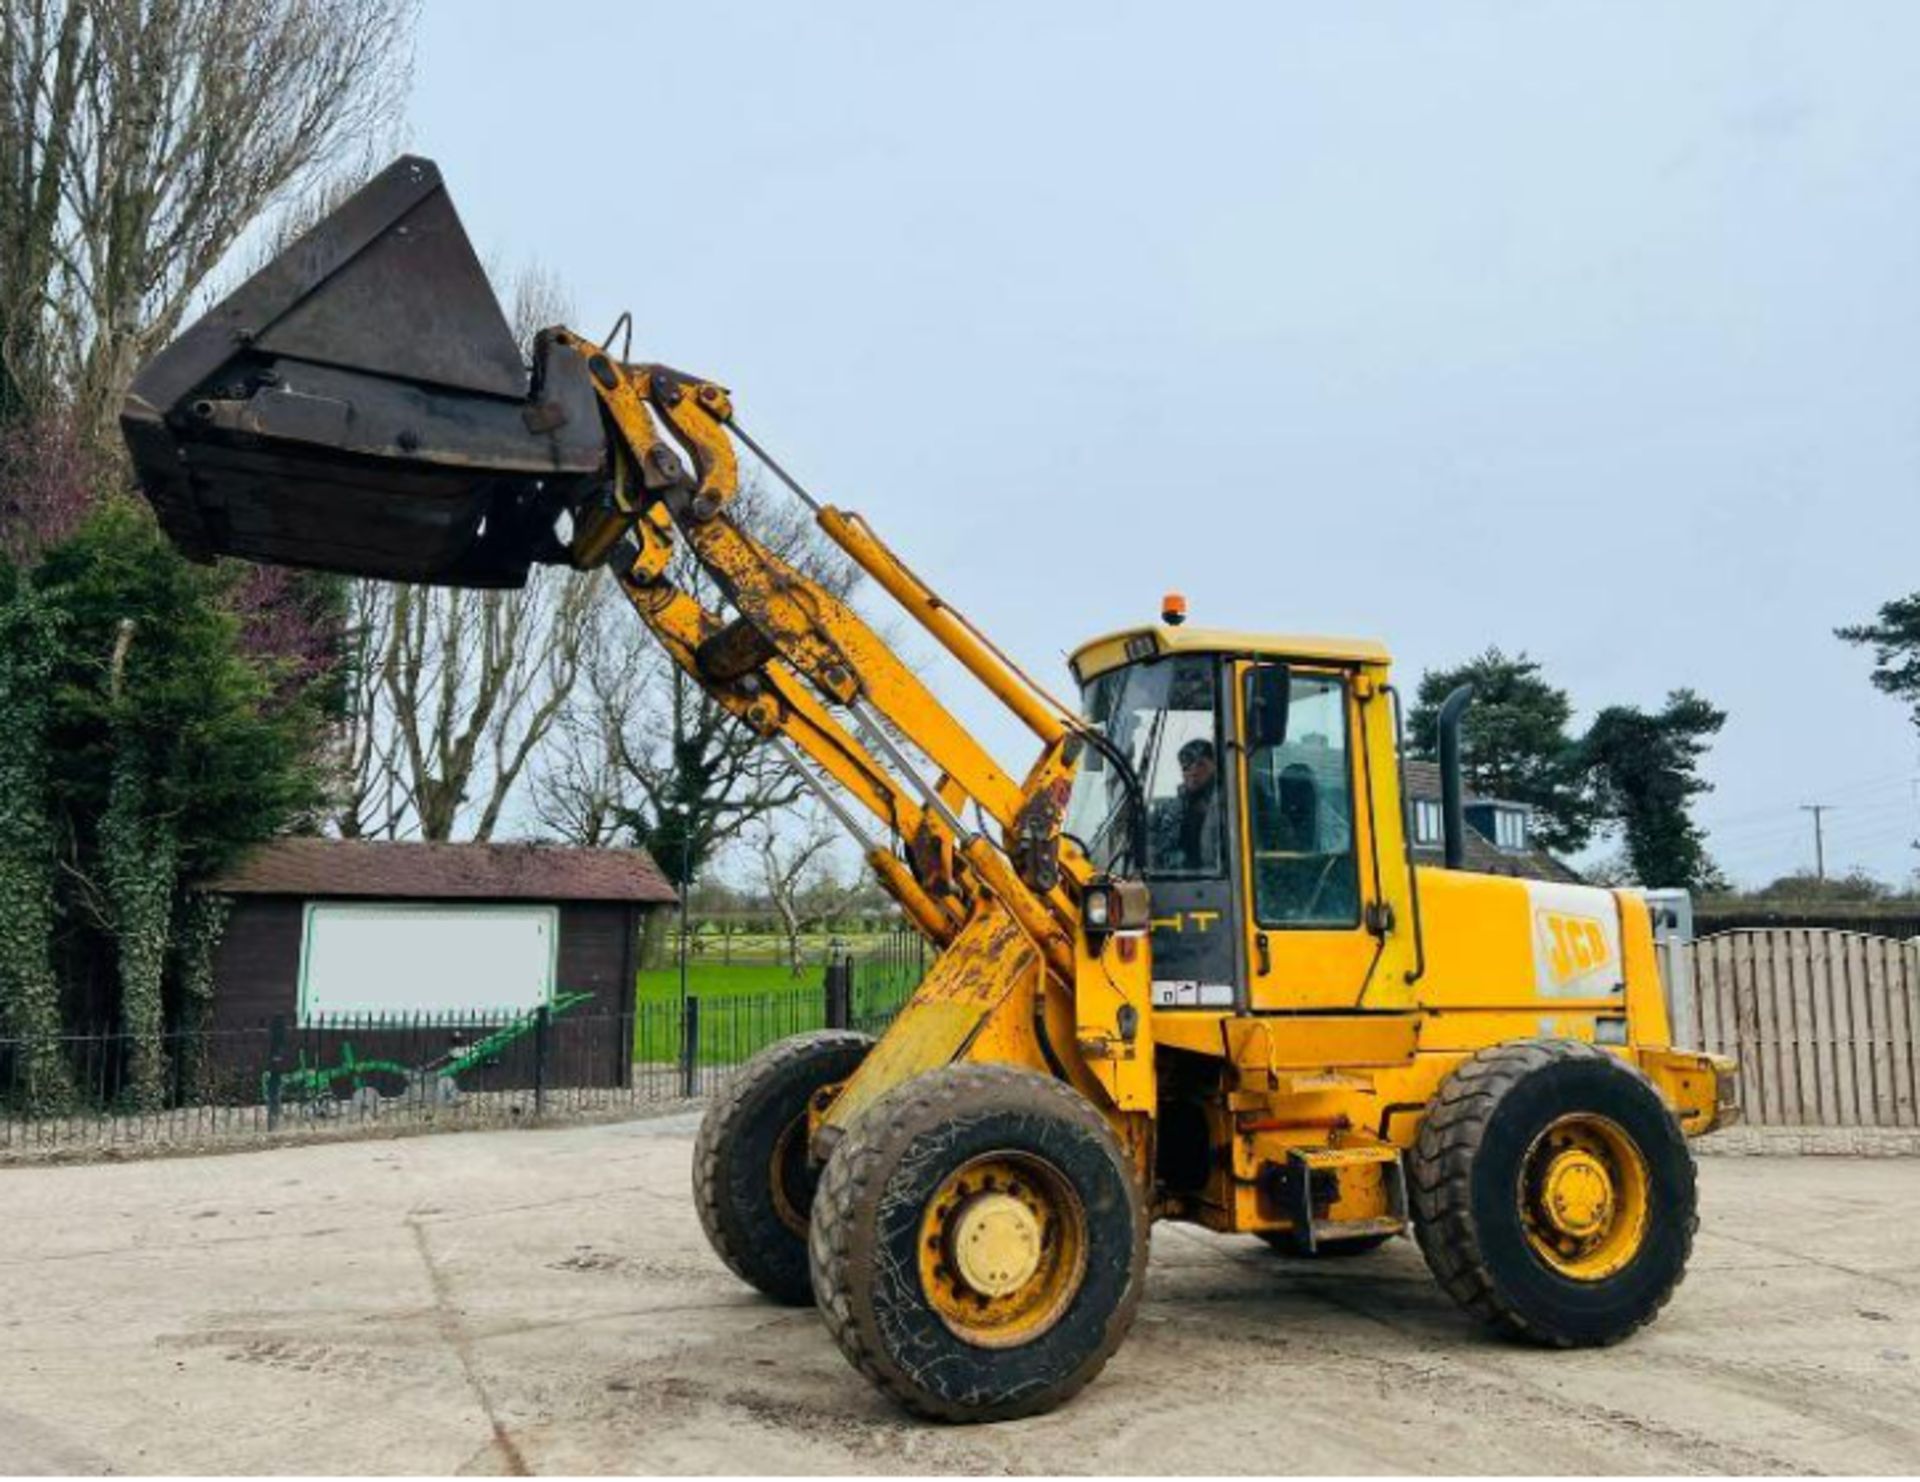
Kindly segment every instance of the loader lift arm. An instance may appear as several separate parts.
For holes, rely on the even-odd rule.
[[[613,431],[614,469],[607,508],[580,526],[571,550],[578,565],[612,556],[621,589],[682,670],[758,734],[790,743],[890,831],[911,840],[931,831],[967,866],[971,884],[996,898],[1063,972],[1070,971],[1075,903],[1059,876],[1083,885],[1091,870],[1069,845],[1060,870],[1016,869],[1010,854],[965,821],[965,803],[975,803],[1009,840],[1027,824],[1035,797],[1049,802],[1068,783],[1082,746],[1083,723],[1005,660],[910,573],[860,520],[831,507],[815,508],[818,528],[892,593],[908,595],[907,609],[1039,734],[1046,748],[1024,783],[1014,781],[899,657],[849,606],[768,549],[730,517],[740,475],[729,435],[732,399],[720,386],[654,365],[626,366],[568,331],[556,331],[553,350],[584,355]],[[740,615],[725,623],[671,584],[668,572],[677,537],[685,543]],[[669,426],[693,457],[691,477],[658,428]],[[909,895],[902,902],[917,923],[941,914]],[[893,736],[920,752],[941,775],[931,780]],[[853,731],[840,724],[830,706],[850,717]],[[609,548],[609,526],[627,537]]]
[[[905,1032],[900,1063],[875,1065],[829,1122],[844,1121],[899,1079],[959,1054],[995,1016],[1030,1021],[1038,1056],[1090,1096],[1151,1115],[1145,963],[1120,987],[1111,968],[1094,976],[1112,988],[1094,1004],[1082,969],[1081,898],[1099,872],[1061,828],[1071,779],[1088,744],[1106,749],[1104,738],[1027,676],[908,568],[857,515],[805,498],[819,527],[1042,740],[1041,757],[1019,782],[1007,774],[899,656],[852,608],[768,548],[731,517],[739,482],[731,395],[718,384],[654,364],[627,364],[570,330],[543,334],[542,354],[581,357],[606,415],[611,465],[600,501],[577,516],[568,556],[578,566],[608,563],[629,602],[679,668],[741,722],[785,750],[859,840],[870,866],[914,926],[951,957],[920,997],[940,1007],[924,1042]],[[671,580],[672,554],[682,540],[737,613],[730,621],[707,610]],[[833,788],[908,848],[909,863],[865,835]],[[1032,971],[1005,953],[1009,932],[1031,951]],[[966,821],[970,806],[998,828],[998,840]],[[1083,1063],[1089,1054],[1116,1062],[1101,1069]]]

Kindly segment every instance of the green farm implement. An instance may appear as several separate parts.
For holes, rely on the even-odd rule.
[[[470,1043],[455,1043],[424,1062],[410,1065],[394,1059],[360,1055],[350,1041],[342,1040],[332,1063],[309,1063],[305,1049],[299,1051],[294,1068],[280,1073],[279,1095],[283,1102],[319,1106],[336,1100],[355,1100],[367,1095],[451,1100],[458,1093],[460,1076],[494,1062],[510,1047],[534,1033],[539,1024],[540,1008],[513,1017]],[[588,992],[559,993],[545,1009],[549,1021],[591,1000]],[[271,1100],[272,1070],[262,1076],[263,1099]],[[361,1026],[367,1033],[380,1034],[386,1026],[375,1024]]]

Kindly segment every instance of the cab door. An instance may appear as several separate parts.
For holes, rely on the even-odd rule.
[[[1367,790],[1353,680],[1349,671],[1292,666],[1285,692],[1285,736],[1275,744],[1255,744],[1248,717],[1274,685],[1261,686],[1261,671],[1280,667],[1244,659],[1233,664],[1234,716],[1239,764],[1240,869],[1249,1005],[1253,1011],[1357,1008],[1384,944],[1367,926],[1382,924],[1381,914],[1367,910],[1379,886],[1364,804]]]

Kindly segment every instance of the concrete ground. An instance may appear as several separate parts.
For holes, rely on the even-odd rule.
[[[208,1158],[0,1171],[0,1472],[452,1472],[1913,1472],[1920,1469],[1920,1159],[1703,1159],[1704,1221],[1690,1278],[1655,1327],[1616,1350],[1559,1355],[1511,1347],[1471,1330],[1440,1294],[1408,1241],[1370,1257],[1316,1265],[1280,1259],[1255,1243],[1158,1228],[1148,1294],[1133,1335],[1101,1379],[1064,1410],[1027,1422],[962,1430],[916,1424],[892,1409],[845,1364],[811,1313],[775,1308],[735,1282],[706,1249],[687,1195],[691,1119],[304,1147]]]

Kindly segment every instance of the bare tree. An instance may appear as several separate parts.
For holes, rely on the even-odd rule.
[[[0,419],[70,396],[83,430],[93,439],[108,431],[131,370],[174,333],[193,300],[246,232],[272,211],[318,185],[356,150],[392,131],[405,100],[416,0],[5,0],[0,6]]]
[[[533,781],[535,813],[544,831],[577,846],[600,847],[614,844],[628,827],[633,787],[622,762],[627,736],[643,723],[640,708],[649,668],[660,660],[612,581],[605,581],[581,614],[579,675],[537,761]]]
[[[399,830],[405,818],[405,799],[399,794],[399,773],[394,749],[399,739],[386,721],[382,698],[384,660],[392,640],[393,603],[391,589],[379,582],[349,582],[341,646],[341,717],[334,734],[333,769],[338,780],[333,817],[334,826],[343,838],[392,838]]]
[[[803,970],[801,941],[807,921],[802,908],[802,896],[817,874],[834,838],[819,819],[811,819],[806,828],[785,839],[772,819],[763,817],[757,824],[753,844],[762,885],[782,927],[790,970],[795,977]]]
[[[7,0],[0,8],[0,420],[11,422],[43,409],[55,379],[53,306],[64,274],[63,261],[74,230],[64,208],[67,182],[73,170],[75,125],[85,71],[92,66],[93,29],[87,7],[58,0]]]
[[[537,567],[523,589],[486,591],[360,581],[353,584],[348,641],[352,680],[340,738],[342,794],[335,825],[345,834],[488,840],[508,821],[549,735],[569,717],[569,702],[590,652],[599,594],[608,584],[603,574]],[[533,267],[513,276],[510,315],[520,341],[529,346],[537,329],[566,318],[561,290],[550,275]]]
[[[803,971],[803,939],[809,928],[832,923],[864,893],[865,882],[858,872],[848,881],[837,872],[834,848],[839,837],[830,820],[813,808],[783,820],[765,814],[756,821],[750,835],[761,885],[786,937],[788,965],[796,977]]]
[[[803,795],[803,785],[782,760],[678,669],[640,626],[611,581],[605,599],[616,611],[598,616],[591,634],[596,653],[584,665],[591,678],[566,726],[560,729],[543,767],[543,821],[558,834],[574,842],[606,842],[609,818],[654,855],[663,872],[678,885],[696,877],[722,847],[745,834],[756,821],[790,806]],[[770,495],[763,485],[749,478],[734,503],[732,516],[781,557],[844,597],[855,585],[856,569],[823,535],[802,506]],[[721,605],[713,580],[683,548],[673,559],[672,578],[711,611]]]
[[[553,727],[579,672],[584,628],[581,619],[600,580],[594,575],[548,569],[536,571],[525,588],[503,592],[397,586],[388,593],[387,637],[379,658],[379,687],[372,755],[396,783],[412,827],[427,840],[450,840],[457,832],[481,841],[493,837],[533,755]],[[388,725],[393,735],[383,743],[377,733]]]

